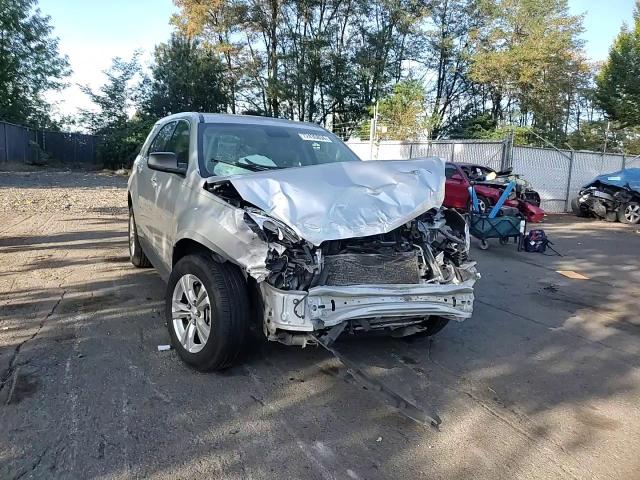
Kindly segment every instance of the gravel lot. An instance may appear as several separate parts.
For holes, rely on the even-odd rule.
[[[2,195],[0,205],[0,212],[7,213],[36,214],[44,212],[48,212],[85,214],[89,213],[110,214],[126,214],[126,177],[109,173],[104,173],[61,171],[45,171],[26,172],[0,172],[0,187],[2,187]]]
[[[640,321],[638,311],[640,264],[637,228],[564,217],[552,218],[545,227],[563,257],[519,253],[511,246],[473,251],[484,278],[478,283],[475,316],[467,322],[451,325],[432,340],[359,339],[339,342],[338,348],[374,375],[423,406],[437,411],[443,422],[439,433],[402,417],[350,380],[343,366],[323,350],[290,348],[275,344],[256,345],[245,356],[244,363],[219,374],[200,374],[184,366],[173,351],[159,353],[156,346],[169,342],[163,318],[164,285],[152,269],[135,269],[127,262],[125,178],[112,175],[69,172],[0,173],[0,478],[224,478],[395,479],[399,478],[552,479],[640,478]],[[575,270],[591,280],[572,280],[555,271]]]

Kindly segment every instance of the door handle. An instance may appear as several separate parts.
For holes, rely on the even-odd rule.
[[[158,183],[155,177],[155,176],[151,178],[151,183],[153,187],[153,188],[157,188],[158,187]]]

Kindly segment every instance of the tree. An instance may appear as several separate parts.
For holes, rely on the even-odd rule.
[[[439,0],[430,3],[429,28],[426,34],[426,51],[425,60],[421,61],[433,76],[432,88],[430,89],[431,99],[431,121],[433,125],[433,136],[438,137],[447,127],[452,118],[452,112],[456,107],[468,110],[467,102],[475,99],[465,98],[471,87],[468,79],[470,58],[473,52],[473,32],[480,28],[484,20],[483,16],[478,14],[477,4],[476,0]],[[474,112],[479,116],[483,113]]]
[[[169,41],[156,47],[155,52],[155,62],[151,68],[151,78],[146,86],[147,90],[147,98],[141,99],[143,112],[155,118],[159,118],[182,111],[225,112],[227,108],[227,98],[224,86],[223,75],[224,68],[216,53],[209,48],[203,47],[200,42],[174,33]]]
[[[414,139],[425,134],[429,125],[425,117],[425,94],[424,87],[418,82],[413,80],[396,83],[392,94],[382,99],[379,105],[379,127],[386,127],[386,131],[379,135],[381,139],[401,140]]]
[[[496,120],[525,127],[530,125],[550,140],[561,143],[567,132],[570,108],[577,91],[586,80],[589,71],[585,60],[579,35],[582,30],[582,17],[569,15],[567,0],[484,0],[482,11],[489,19],[488,25],[477,32],[478,46],[472,62],[471,79],[486,86],[489,90],[492,117]]]
[[[596,78],[597,87],[596,96],[597,101],[610,119],[619,123],[620,127],[640,126],[640,2],[637,2],[634,14],[634,22],[632,30],[624,26],[615,41],[610,51],[608,59]]]
[[[94,110],[81,110],[80,116],[86,127],[94,134],[108,134],[113,130],[121,127],[127,123],[131,111],[135,109],[137,89],[136,76],[140,75],[139,52],[136,52],[130,60],[125,60],[119,57],[113,58],[111,67],[103,72],[108,79],[97,91],[93,91],[89,85],[80,86],[82,90],[98,108]]]
[[[49,106],[42,96],[46,91],[62,89],[64,79],[70,72],[67,58],[58,52],[58,39],[52,36],[53,28],[50,24],[50,18],[41,14],[38,8],[36,0],[2,0],[0,11],[0,119],[37,126],[48,126],[51,122],[49,115]]]
[[[104,137],[98,149],[98,156],[105,166],[115,168],[131,165],[156,119],[148,116],[137,114],[130,117],[131,113],[135,112],[139,95],[139,83],[137,79],[140,73],[140,66],[138,60],[139,53],[135,53],[131,60],[124,60],[118,57],[113,59],[111,67],[104,72],[107,78],[105,83],[95,92],[88,86],[81,87],[95,105],[96,110],[83,110],[80,114],[80,118],[84,126],[94,134]]]

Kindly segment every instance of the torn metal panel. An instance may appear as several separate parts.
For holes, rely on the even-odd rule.
[[[427,211],[441,206],[444,198],[444,162],[437,157],[403,161],[351,162],[334,163],[207,179],[207,185],[213,185],[220,182],[230,182],[244,200],[292,228],[298,236],[317,246],[327,240],[343,239],[387,233]]]

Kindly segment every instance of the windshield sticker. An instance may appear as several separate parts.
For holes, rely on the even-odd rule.
[[[331,138],[325,135],[314,134],[304,133],[298,133],[299,136],[302,140],[309,141],[317,142],[332,143],[332,142]]]

